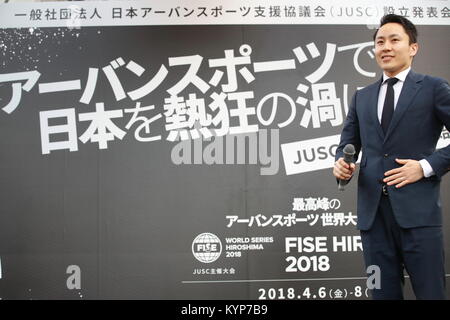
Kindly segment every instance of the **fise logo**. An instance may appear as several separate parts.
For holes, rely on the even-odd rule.
[[[215,235],[211,233],[202,233],[195,238],[192,244],[192,252],[195,258],[199,261],[205,263],[211,263],[215,261],[220,257],[222,250],[222,245],[220,239]]]

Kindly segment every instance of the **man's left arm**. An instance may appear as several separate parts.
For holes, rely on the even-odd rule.
[[[450,85],[446,82],[442,82],[435,88],[435,113],[437,118],[441,120],[447,130],[450,131]],[[441,177],[449,171],[450,165],[450,145],[445,147],[435,151],[435,152],[425,159],[430,165],[433,170],[435,175]]]
[[[389,185],[394,185],[398,188],[402,187],[408,184],[416,182],[424,177],[428,177],[434,174],[439,177],[441,177],[450,170],[450,145],[438,150],[428,157],[419,161],[408,159],[396,159],[397,162],[403,166],[386,172],[384,181]],[[450,131],[450,87],[448,83],[442,80],[436,87],[434,91],[435,102],[434,111],[438,119],[442,122],[446,129]]]

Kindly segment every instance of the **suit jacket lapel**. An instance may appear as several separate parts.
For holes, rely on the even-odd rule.
[[[371,114],[371,116],[372,120],[381,139],[382,140],[384,140],[384,136],[385,136],[379,121],[378,116],[378,100],[379,90],[382,83],[382,78],[377,82],[376,82],[371,91],[369,100],[371,104],[369,107]]]
[[[423,77],[415,73],[411,70],[408,74],[406,78],[398,101],[388,130],[384,140],[385,141],[387,140],[411,104],[416,95],[422,86],[421,82]]]

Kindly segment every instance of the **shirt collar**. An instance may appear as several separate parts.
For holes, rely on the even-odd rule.
[[[408,67],[408,68],[402,71],[395,76],[395,78],[400,79],[398,80],[403,82],[405,81],[408,74],[411,69],[411,67]],[[390,78],[384,73],[383,74],[383,82],[381,83],[385,83],[386,79]]]

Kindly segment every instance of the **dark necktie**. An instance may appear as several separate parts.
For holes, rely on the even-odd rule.
[[[394,112],[394,92],[393,85],[400,79],[394,78],[390,78],[385,81],[388,84],[382,113],[381,124],[383,130],[386,135],[387,132]]]

